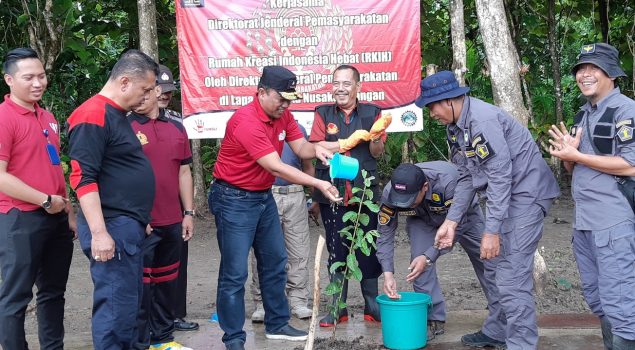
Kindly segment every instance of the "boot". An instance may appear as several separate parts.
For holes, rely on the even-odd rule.
[[[337,272],[334,274],[330,274],[330,281],[340,281],[344,280],[342,287],[341,300],[342,302],[346,302],[347,298],[348,284],[348,280],[345,280],[343,274],[341,272]],[[331,327],[335,326],[335,319],[330,311],[329,313],[322,318],[319,323],[319,327]],[[339,311],[339,317],[336,323],[342,323],[348,321],[348,313],[346,308]],[[336,305],[338,297],[338,293],[333,296],[333,305]]]
[[[604,316],[600,318],[602,335],[605,350],[613,350],[613,341],[612,326],[610,322],[606,316]]]
[[[614,334],[613,337],[613,350],[635,350],[635,340],[631,340],[625,339],[619,336]]]
[[[360,282],[362,293],[365,302],[364,313],[364,318],[366,321],[377,322],[381,322],[379,306],[376,299],[378,295],[378,278],[372,279],[362,279]]]

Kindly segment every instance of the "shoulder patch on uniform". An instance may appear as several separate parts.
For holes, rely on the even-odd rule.
[[[378,220],[380,225],[386,225],[390,222],[391,218],[392,217],[382,211],[380,211],[378,215]]]
[[[445,201],[444,204],[446,207],[450,207],[453,202],[453,199],[449,199]]]
[[[474,157],[475,155],[475,153],[473,149],[466,149],[465,154],[466,157],[469,158]]]
[[[633,119],[629,119],[622,121],[615,126],[618,128],[617,134],[618,142],[620,144],[628,144],[633,142]]]
[[[443,203],[443,194],[438,192],[433,192],[431,195],[431,201],[437,203]]]
[[[394,216],[395,212],[396,211],[392,208],[384,204],[383,203],[380,207],[380,212],[386,213],[386,214],[390,216]]]
[[[417,215],[415,210],[411,209],[409,210],[407,210],[399,211],[399,216],[415,216]]]
[[[493,157],[496,153],[491,147],[489,143],[486,139],[482,134],[477,134],[473,139],[472,146],[474,149],[475,155],[479,158],[480,162],[484,162],[488,160]]]

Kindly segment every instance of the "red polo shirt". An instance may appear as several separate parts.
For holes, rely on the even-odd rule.
[[[228,121],[224,138],[218,155],[213,174],[216,179],[221,179],[235,186],[248,190],[256,191],[270,189],[275,179],[274,176],[258,164],[256,160],[275,151],[280,156],[285,141],[289,142],[304,137],[291,113],[287,109],[279,119],[273,119],[266,115],[255,96],[253,101],[237,110]]]
[[[46,148],[48,142],[54,145],[58,153],[60,148],[59,133],[59,126],[52,114],[35,104],[35,112],[29,110],[16,104],[6,95],[3,102],[0,106],[0,160],[7,162],[7,172],[19,179],[29,186],[46,194],[66,196],[65,181],[61,165],[52,165]],[[14,208],[24,211],[31,211],[41,209],[41,205],[36,205],[12,198],[0,191],[0,213],[6,213]],[[48,139],[45,135],[44,129],[48,135]]]
[[[155,176],[155,197],[151,213],[151,226],[165,226],[182,222],[183,217],[179,189],[179,174],[181,166],[192,163],[192,156],[186,131],[180,122],[167,118],[163,109],[159,117],[154,120],[142,115],[131,113],[128,117],[129,122],[142,147],[144,153],[150,162]]]

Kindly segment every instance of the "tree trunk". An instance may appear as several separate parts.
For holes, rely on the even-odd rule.
[[[60,16],[53,13],[53,0],[46,0],[43,5],[41,0],[34,1],[21,0],[23,12],[28,16],[28,24],[27,29],[29,37],[29,46],[36,51],[44,66],[46,72],[50,73],[56,60],[60,53],[63,45],[62,39],[65,21]],[[35,11],[31,11],[29,7],[29,3],[35,6]]]
[[[206,192],[206,187],[201,158],[201,139],[191,139],[191,145],[193,165],[194,198],[194,205],[198,216],[204,216],[208,211]]]
[[[609,31],[610,31],[609,8],[609,0],[598,0],[598,9],[600,21],[600,28],[603,42],[610,44]]]
[[[529,118],[529,112],[524,105],[519,73],[520,69],[518,56],[514,48],[506,18],[503,0],[476,0],[477,13],[482,37],[490,69],[494,101],[497,105],[508,112],[522,124],[526,126]]]
[[[157,62],[159,62],[157,29],[156,20],[156,6],[154,0],[137,0],[139,21],[139,46],[140,50],[148,55]]]
[[[555,0],[548,0],[548,15],[547,19],[549,31],[548,32],[549,49],[553,76],[555,99],[555,109],[556,125],[563,121],[563,112],[562,93],[561,80],[560,61],[559,59],[557,29],[555,15]],[[552,156],[552,161],[553,169],[557,179],[561,181],[562,175],[562,168],[560,160]]]
[[[464,13],[463,12],[463,0],[450,0],[450,11],[451,27],[452,41],[453,63],[452,68],[455,75],[461,86],[465,86],[465,74],[467,71],[467,58],[465,40]]]

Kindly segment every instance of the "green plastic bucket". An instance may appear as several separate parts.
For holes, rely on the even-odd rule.
[[[407,350],[425,348],[427,340],[427,318],[428,308],[431,304],[431,298],[428,294],[412,292],[400,292],[401,299],[391,299],[385,294],[380,295],[376,299],[380,307],[383,342],[385,347],[390,349]]]

